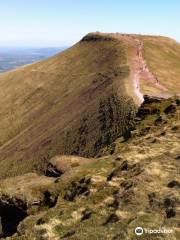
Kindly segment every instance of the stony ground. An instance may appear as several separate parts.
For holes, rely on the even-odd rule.
[[[69,156],[56,157],[56,161],[51,161],[45,174],[49,176],[39,176],[33,172],[22,176],[0,181],[0,205],[2,229],[2,238],[9,235],[6,239],[23,240],[21,239],[50,240],[68,239],[77,240],[116,240],[157,239],[178,240],[180,232],[180,202],[179,198],[180,180],[179,175],[180,165],[180,101],[176,99],[159,100],[145,97],[145,101],[138,111],[136,119],[136,126],[131,133],[127,132],[123,137],[117,139],[114,143],[103,149],[96,158],[92,159],[80,159]],[[144,234],[140,236],[135,235],[134,231],[137,226],[149,229],[157,229],[161,228],[172,229],[172,233],[166,234]],[[11,211],[12,216],[20,215],[20,220],[6,215]],[[58,175],[55,177],[50,177],[52,173]],[[68,166],[64,166],[67,160]],[[58,158],[60,162],[57,164]]]

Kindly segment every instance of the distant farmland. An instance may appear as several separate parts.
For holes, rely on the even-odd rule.
[[[15,48],[0,48],[0,72],[4,72],[15,68],[21,66],[45,59],[58,53],[65,49],[65,47],[61,47],[51,48],[52,47],[46,48],[17,48],[13,47]]]

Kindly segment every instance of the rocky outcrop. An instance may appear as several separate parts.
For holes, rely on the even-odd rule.
[[[83,178],[79,181],[75,182],[73,181],[67,189],[65,190],[64,199],[68,201],[72,201],[77,197],[82,196],[80,195],[88,196],[90,193],[89,187],[91,180],[90,178]]]
[[[50,187],[54,181],[52,179],[32,173],[30,173],[25,175],[13,178],[6,179],[1,181],[0,186],[0,211],[1,225],[2,231],[1,236],[4,237],[10,236],[16,233],[19,223],[23,221],[26,217],[32,214],[36,214],[44,209],[54,207],[57,201],[57,195],[55,192],[51,193]]]
[[[168,114],[172,114],[176,112],[176,104],[172,103],[174,104],[171,104],[167,107],[165,108],[164,113]]]
[[[27,206],[26,202],[21,199],[18,199],[18,197],[12,197],[7,195],[4,195],[0,196],[0,211],[1,223],[1,227],[2,231],[1,236],[4,237],[10,236],[16,233],[18,224],[28,215],[27,212]]]
[[[77,156],[59,155],[50,159],[46,170],[45,171],[45,175],[49,177],[59,177],[66,172],[67,172],[82,165],[89,164],[92,159],[85,158]]]
[[[157,103],[162,101],[163,99],[164,98],[157,97],[146,95],[144,95],[144,100],[143,104]]]

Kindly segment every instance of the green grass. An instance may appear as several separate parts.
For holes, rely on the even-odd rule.
[[[144,44],[144,50],[143,55],[147,62],[149,68],[157,78],[161,84],[165,86],[168,90],[169,93],[174,93],[172,94],[179,93],[180,91],[180,44],[171,39],[163,37],[142,37]]]
[[[31,174],[3,180],[0,181],[0,195],[5,194],[16,202],[16,198],[21,199],[24,201],[28,200],[28,211],[30,215],[22,221],[18,227],[18,236],[14,236],[9,239],[16,240],[30,239],[52,240],[59,239],[69,232],[74,231],[72,235],[69,239],[76,240],[92,239],[93,240],[112,240],[117,239],[130,240],[128,239],[137,240],[134,230],[138,226],[151,229],[162,227],[174,230],[171,235],[153,234],[144,234],[137,239],[146,240],[160,240],[164,239],[171,240],[178,240],[178,222],[179,218],[178,203],[178,188],[170,188],[166,186],[170,181],[175,180],[179,181],[179,166],[176,158],[179,153],[179,134],[178,129],[173,130],[172,127],[179,124],[179,113],[180,109],[178,105],[174,114],[165,114],[164,109],[171,104],[175,104],[175,98],[171,98],[157,103],[146,104],[143,106],[151,110],[156,109],[160,110],[160,115],[167,121],[163,124],[157,125],[154,124],[154,118],[158,114],[149,114],[141,122],[136,124],[135,132],[130,139],[124,142],[122,138],[118,138],[113,143],[115,146],[115,153],[108,154],[108,148],[105,149],[106,156],[100,158],[90,159],[86,165],[81,165],[65,173],[55,182],[53,178]],[[57,202],[55,206],[50,209],[42,204],[34,209],[31,204],[34,199],[42,199],[43,195],[42,193],[47,190],[53,195],[58,196]],[[173,200],[173,207],[176,212],[175,216],[168,218],[165,213],[166,207],[164,203],[167,198]],[[70,191],[77,191],[87,183],[89,195],[78,192],[72,201],[64,196]],[[111,174],[114,169],[118,170],[124,160],[128,162],[128,168],[120,171],[110,181],[106,178]],[[143,127],[151,126],[149,132],[143,135],[140,134]],[[117,220],[105,224],[112,214],[118,216]],[[83,219],[84,210],[92,212],[88,219]],[[125,182],[133,184],[127,189],[121,184]],[[137,172],[136,165],[143,171]],[[153,196],[153,202],[150,201],[149,195]],[[41,224],[36,223],[41,218]],[[152,139],[158,139],[153,143]]]

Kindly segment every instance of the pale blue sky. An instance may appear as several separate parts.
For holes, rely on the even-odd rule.
[[[0,46],[67,46],[74,43],[83,37],[86,33],[94,31],[113,32],[135,33],[161,35],[168,36],[180,41],[180,0],[0,0]]]

